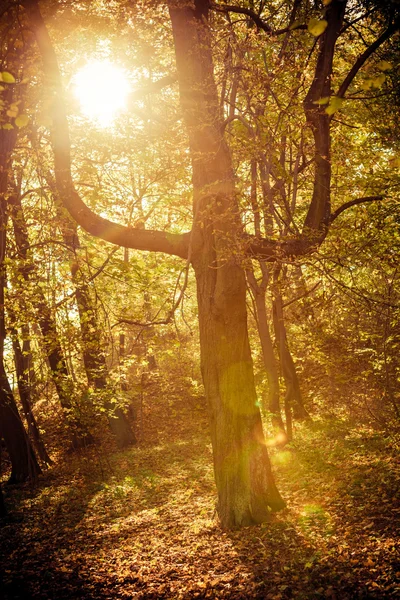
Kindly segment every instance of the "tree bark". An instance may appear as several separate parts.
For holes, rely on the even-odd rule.
[[[15,483],[22,482],[29,478],[34,479],[41,471],[31,444],[25,430],[16,405],[4,366],[4,342],[6,337],[5,316],[5,300],[4,293],[6,277],[5,265],[6,249],[6,240],[8,213],[7,195],[10,164],[10,156],[15,144],[16,134],[12,131],[1,129],[0,134],[0,435],[4,440],[10,457],[12,468],[10,482]],[[10,102],[10,96],[5,100]]]
[[[218,495],[218,512],[223,526],[230,527],[248,525],[268,520],[270,511],[282,508],[284,503],[274,483],[262,429],[261,415],[257,403],[247,326],[245,274],[240,259],[235,256],[240,229],[231,157],[222,133],[222,122],[214,79],[208,24],[208,2],[197,0],[193,7],[185,3],[170,1],[170,13],[174,37],[181,103],[188,132],[192,157],[194,196],[194,221],[192,233],[192,262],[196,275],[200,333],[202,372],[209,409],[214,461],[214,469]]]
[[[229,527],[252,524],[268,520],[270,509],[277,510],[285,505],[274,483],[262,429],[261,415],[257,403],[247,327],[245,274],[241,264],[243,249],[237,242],[242,237],[231,158],[222,133],[222,121],[214,78],[208,22],[208,1],[183,2],[171,0],[169,4],[176,54],[182,111],[188,129],[193,171],[194,205],[194,224],[190,235],[172,235],[162,232],[125,228],[102,219],[89,210],[76,192],[72,181],[69,135],[59,71],[56,56],[36,2],[32,0],[25,0],[24,5],[28,12],[42,56],[46,75],[57,87],[53,117],[53,144],[57,185],[61,200],[75,220],[93,234],[126,247],[167,252],[190,260],[195,270],[198,296],[202,370],[210,414],[215,476],[218,493],[218,511],[223,525]]]
[[[14,360],[17,377],[19,396],[25,418],[28,425],[28,432],[32,440],[37,453],[42,462],[46,465],[53,464],[48,454],[43,441],[34,415],[32,410],[31,395],[31,387],[29,381],[29,362],[21,347],[18,336],[18,332],[13,325],[11,328],[11,334],[14,353]],[[15,315],[13,315],[13,311],[8,308],[9,317],[15,322]]]
[[[253,296],[256,315],[256,322],[262,350],[264,366],[267,375],[268,383],[268,409],[272,416],[272,425],[284,433],[285,430],[281,414],[280,399],[279,373],[271,336],[269,326],[266,308],[266,288],[267,284],[264,273],[262,282],[258,284],[255,278],[253,270],[249,268],[246,271],[247,279],[251,292]]]
[[[278,275],[276,270],[274,277],[275,279],[273,289],[274,293],[273,308],[273,319],[275,335],[278,347],[281,366],[286,387],[285,404],[285,411],[287,422],[287,429],[292,427],[292,409],[296,419],[302,419],[309,418],[309,414],[305,408],[295,364],[289,347],[283,311],[283,305],[281,293],[279,289],[279,284],[276,279]],[[289,439],[293,438],[287,430]]]

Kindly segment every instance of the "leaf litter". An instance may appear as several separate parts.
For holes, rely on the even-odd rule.
[[[56,463],[41,479],[37,487],[5,487],[9,515],[0,528],[1,568],[0,590],[3,600],[126,599],[256,598],[270,600],[327,598],[332,600],[400,598],[399,524],[400,510],[400,466],[398,460],[399,436],[358,428],[342,420],[315,419],[313,423],[297,424],[294,443],[282,449],[273,449],[271,454],[278,485],[289,507],[272,517],[270,523],[233,531],[223,530],[218,523],[210,441],[204,405],[181,388],[165,390],[160,380],[144,402],[139,446],[116,452],[110,441],[104,440],[100,450],[91,448],[77,455],[61,454]]]

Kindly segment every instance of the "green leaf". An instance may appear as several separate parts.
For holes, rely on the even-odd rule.
[[[317,37],[322,34],[325,30],[328,24],[328,22],[324,19],[320,20],[313,18],[311,18],[308,23],[308,30],[313,36]]]
[[[15,83],[15,81],[16,81],[14,77],[11,73],[5,71],[1,73],[1,80],[6,83]]]
[[[343,98],[335,96],[332,96],[330,99],[329,105],[325,110],[325,111],[328,115],[332,115],[339,109],[340,109],[343,103]]]
[[[29,118],[27,115],[23,114],[21,115],[20,115],[15,119],[15,123],[19,129],[20,128],[25,127],[29,122]]]
[[[313,104],[320,105],[324,105],[329,103],[330,99],[330,98],[328,95],[327,97],[323,97],[313,102]]]

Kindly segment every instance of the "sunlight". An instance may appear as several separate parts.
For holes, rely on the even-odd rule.
[[[89,118],[97,122],[100,127],[107,127],[111,125],[119,112],[125,108],[130,87],[129,82],[124,71],[120,68],[107,61],[91,61],[78,72],[74,78],[74,92],[80,103],[82,112]]]

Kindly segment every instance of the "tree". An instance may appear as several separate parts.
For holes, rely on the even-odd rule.
[[[56,95],[53,107],[53,144],[56,180],[61,201],[76,221],[91,234],[125,247],[175,255],[192,264],[196,275],[201,348],[202,373],[209,407],[219,514],[224,526],[245,525],[266,520],[270,509],[281,509],[284,504],[274,484],[263,436],[260,412],[257,405],[247,327],[244,258],[249,256],[272,262],[310,253],[323,242],[334,219],[349,206],[364,202],[365,198],[352,199],[332,213],[330,196],[332,175],[331,154],[331,117],[361,67],[376,49],[397,30],[399,22],[394,8],[387,17],[384,31],[357,59],[344,78],[336,94],[332,95],[331,80],[336,42],[344,27],[346,1],[333,0],[325,8],[325,19],[308,25],[317,37],[317,53],[310,85],[304,99],[306,125],[311,135],[313,173],[311,198],[303,214],[302,228],[282,239],[265,238],[244,234],[231,155],[224,132],[224,122],[214,77],[209,1],[183,2],[171,0],[168,4],[174,43],[182,114],[187,128],[192,165],[194,206],[191,233],[175,234],[146,229],[127,228],[100,217],[86,206],[76,191],[71,174],[70,142],[57,57],[35,0],[26,0],[22,3],[35,34],[47,80],[53,83]],[[285,35],[286,45],[291,30],[299,27],[293,23],[277,32],[256,13],[238,6],[216,5],[217,11],[245,13],[267,34]],[[322,104],[328,98],[329,110]]]

